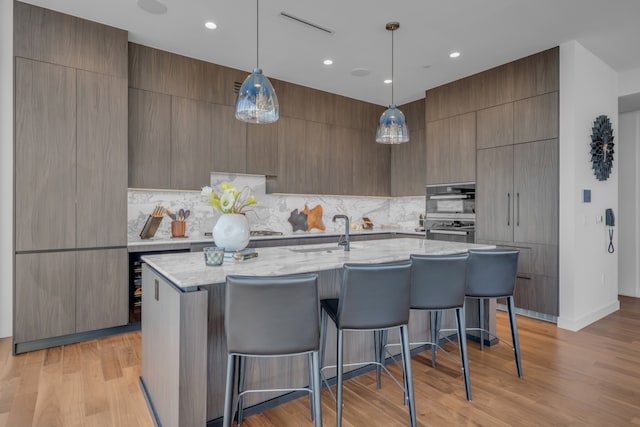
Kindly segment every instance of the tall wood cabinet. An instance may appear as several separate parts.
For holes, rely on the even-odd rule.
[[[126,324],[128,320],[127,235],[127,119],[126,32],[22,3],[15,2],[15,208],[14,343],[18,352],[22,344],[81,332]],[[54,345],[54,341],[48,340],[43,345]]]
[[[426,124],[427,134],[426,156],[427,160],[427,184],[433,184],[459,183],[475,181],[476,169],[476,119],[475,112],[465,114],[430,122]]]
[[[516,306],[530,312],[554,317],[558,315],[558,189],[559,181],[558,112],[558,91],[488,108],[478,112],[478,136],[476,206],[477,217],[476,224],[477,241],[520,250],[520,260],[514,298]]]
[[[427,161],[427,180],[429,184],[469,181],[476,181],[476,241],[520,250],[515,300],[516,306],[530,314],[551,320],[558,315],[558,190],[559,160],[558,156],[559,116],[559,48],[554,48],[430,90],[426,93]],[[475,150],[474,156],[463,154]]]

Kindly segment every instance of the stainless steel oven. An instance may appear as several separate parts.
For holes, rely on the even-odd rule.
[[[427,186],[425,230],[426,229],[426,239],[472,243],[475,243],[475,183],[452,184]]]

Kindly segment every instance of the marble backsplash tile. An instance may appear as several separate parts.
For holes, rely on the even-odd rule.
[[[266,194],[266,178],[260,175],[225,174],[211,173],[211,187],[218,193],[223,182],[229,182],[239,189],[248,186],[259,202],[247,209],[246,215],[253,230],[271,230],[291,234],[293,229],[287,221],[292,210],[297,209],[302,210],[305,204],[312,208],[319,204],[323,206],[323,220],[327,231],[341,231],[344,226],[342,222],[333,223],[332,219],[335,214],[344,214],[349,216],[353,221],[365,216],[371,219],[376,228],[389,227],[414,228],[418,223],[418,216],[425,211],[425,197],[372,197],[284,194]],[[191,214],[187,221],[187,234],[190,239],[206,239],[204,232],[211,232],[219,214],[198,191],[190,191],[129,190],[128,192],[128,236],[130,241],[136,241],[148,215],[152,212],[156,205],[160,205],[174,212],[181,208],[190,210]],[[158,239],[171,238],[170,218],[165,217],[154,236]],[[313,230],[307,233],[316,233],[320,230]]]

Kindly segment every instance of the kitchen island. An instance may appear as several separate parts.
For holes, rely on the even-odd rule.
[[[349,253],[333,244],[276,247],[259,249],[257,258],[239,262],[229,261],[218,267],[205,266],[203,253],[186,253],[144,256],[143,273],[142,366],[141,383],[154,417],[161,426],[204,426],[207,421],[215,421],[222,417],[226,366],[226,349],[224,327],[224,285],[227,275],[245,275],[268,276],[314,272],[319,274],[319,298],[338,297],[341,273],[343,263],[389,262],[407,260],[411,254],[449,254],[465,252],[471,248],[485,249],[493,246],[436,241],[422,239],[403,238],[383,240],[372,240],[353,243]],[[305,386],[308,382],[305,355],[294,358],[252,359],[247,360],[246,381],[248,387],[275,388],[293,386]],[[345,363],[373,359],[373,334],[359,333],[345,341]],[[412,312],[409,328],[412,341],[423,341],[429,336],[427,317],[425,312]],[[335,364],[335,330],[329,327],[325,360],[328,365]],[[259,405],[277,395],[254,392],[245,398],[245,406]],[[468,306],[467,326],[477,325],[477,307]],[[495,333],[495,310],[491,307],[486,311],[489,328]],[[443,316],[443,327],[448,327],[453,317]],[[390,336],[389,341],[393,342],[398,337]]]

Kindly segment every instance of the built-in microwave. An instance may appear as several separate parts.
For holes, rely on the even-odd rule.
[[[471,214],[475,216],[475,183],[466,183],[439,185],[428,185],[426,191],[426,207],[427,219],[430,215],[437,214]]]

